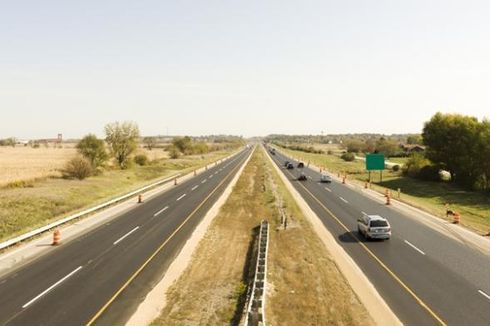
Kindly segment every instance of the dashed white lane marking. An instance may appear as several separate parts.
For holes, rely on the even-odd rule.
[[[209,178],[210,179],[214,176],[212,175],[210,175]]]
[[[205,179],[202,181],[200,182],[203,184],[207,182],[207,180]]]
[[[199,187],[197,184],[196,186],[193,187],[192,186],[191,191],[193,191]]]
[[[184,194],[178,198],[177,201],[179,201],[185,197],[186,197],[186,194]]]
[[[333,191],[329,188],[325,187],[325,190],[329,191],[327,192],[331,192]]]
[[[342,200],[344,203],[348,203],[349,202],[342,197],[339,197],[341,201]]]
[[[481,290],[478,291],[478,292],[485,297],[490,300],[490,295],[489,295],[483,291]]]
[[[415,250],[422,254],[422,255],[426,255],[425,252],[424,252],[408,241],[406,239],[404,242]]]
[[[27,308],[29,306],[52,290],[66,280],[82,269],[82,266],[79,266],[79,267],[70,273],[54,284],[37,296],[27,303],[22,306],[23,309]]]
[[[213,174],[217,175],[219,172],[220,171],[217,171]]]
[[[138,225],[137,227],[136,227],[132,230],[123,236],[113,243],[115,245],[116,245],[127,237],[134,232],[140,228]]]
[[[158,216],[159,215],[165,211],[170,207],[168,206],[165,207],[156,213],[155,212],[154,217]]]

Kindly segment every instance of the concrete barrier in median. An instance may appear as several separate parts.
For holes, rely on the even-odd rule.
[[[0,250],[7,248],[57,227],[76,219],[90,214],[106,208],[140,194],[146,191],[176,179],[177,178],[183,175],[179,173],[155,182],[124,195],[78,213],[68,216],[62,219],[49,224],[16,237],[0,243]],[[241,150],[223,159],[223,161],[227,160],[240,153]]]
[[[267,281],[267,263],[269,240],[269,223],[265,220],[261,222],[259,234],[259,239],[258,252],[254,279],[250,293],[244,324],[246,326],[256,326],[261,325],[266,326],[265,308]]]

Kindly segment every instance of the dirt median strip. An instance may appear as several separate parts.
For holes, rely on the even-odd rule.
[[[268,278],[269,286],[266,313],[269,325],[337,324],[352,325],[369,325],[374,323],[342,275],[331,257],[274,171],[261,150],[257,150],[243,171],[228,199],[212,222],[194,253],[188,266],[179,278],[169,289],[166,295],[160,294],[160,302],[167,302],[159,317],[151,324],[156,325],[238,325],[243,316],[247,289],[253,276],[252,270],[258,227],[262,219],[267,218],[271,226],[271,241]],[[282,212],[290,218],[286,231],[281,223]]]

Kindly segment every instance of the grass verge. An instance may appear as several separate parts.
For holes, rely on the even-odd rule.
[[[418,180],[413,178],[405,177],[400,173],[384,170],[382,183],[379,177],[379,172],[372,173],[372,189],[384,194],[387,188],[392,190],[394,198],[430,213],[443,219],[449,220],[452,218],[446,218],[445,204],[449,202],[451,209],[461,213],[461,224],[466,227],[482,234],[486,234],[490,229],[490,196],[482,192],[472,191],[467,191],[451,184],[443,182],[434,182]],[[347,172],[349,180],[354,180],[363,185],[368,176],[365,170],[365,163],[359,161],[347,162],[335,155],[315,154],[281,148],[280,150],[292,157],[300,159],[306,162],[310,161],[313,165],[324,167],[330,172],[335,174]],[[398,198],[397,191],[399,187],[402,195]]]
[[[185,173],[230,154],[230,151],[220,151],[198,156],[190,156],[175,160],[163,159],[146,166],[138,166],[125,170],[109,170],[100,175],[88,178],[82,181],[76,180],[67,180],[60,178],[48,178],[29,182],[27,187],[13,187],[0,189],[0,241],[3,241],[54,221],[75,212],[109,200],[123,194],[139,188],[154,181],[179,172]]]
[[[338,324],[349,325],[372,324],[371,319],[339,271],[332,259],[293,199],[261,150],[256,150],[228,199],[212,223],[198,247],[189,266],[167,293],[166,305],[159,318],[151,325],[237,325],[242,316],[247,286],[253,276],[250,271],[257,228],[263,218],[268,218],[271,228],[268,283],[269,287],[266,313],[269,325],[299,325],[310,324],[319,325]],[[284,230],[280,223],[282,213],[289,217],[288,229]]]

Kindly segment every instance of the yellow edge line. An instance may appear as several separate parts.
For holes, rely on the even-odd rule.
[[[352,234],[348,228],[342,223],[338,217],[334,214],[315,196],[302,184],[298,183],[317,203],[347,231],[361,246],[364,249],[397,281],[418,303],[421,306],[436,320],[442,325],[447,325],[424,301],[417,296],[413,290],[412,290],[388,267],[363,243],[360,240],[356,235]],[[294,174],[293,176],[288,170],[287,172],[294,178]]]
[[[148,259],[124,284],[109,300],[90,320],[86,325],[91,326],[107,309],[115,300],[129,285],[143,270],[154,258],[166,245],[175,235],[195,214],[209,199],[228,178],[231,175],[242,165],[238,164],[216,187],[199,205],[195,210],[190,213],[190,214],[174,232],[170,236]]]

